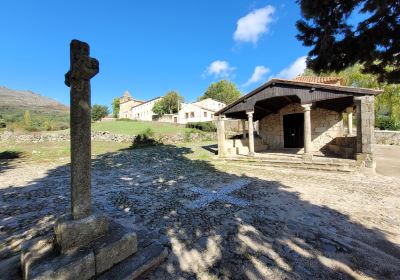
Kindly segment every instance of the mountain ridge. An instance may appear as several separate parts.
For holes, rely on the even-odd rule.
[[[0,112],[5,111],[9,112],[14,110],[18,111],[23,110],[27,110],[39,113],[41,112],[46,113],[65,113],[69,112],[69,107],[49,97],[43,96],[30,90],[16,90],[8,88],[4,86],[0,86]]]

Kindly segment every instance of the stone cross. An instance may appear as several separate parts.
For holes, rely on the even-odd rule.
[[[196,193],[200,194],[200,196],[197,200],[193,201],[187,205],[187,208],[193,209],[200,208],[206,206],[211,203],[217,201],[221,201],[243,207],[249,206],[251,204],[247,201],[228,195],[231,193],[249,184],[250,182],[249,180],[241,179],[242,180],[237,180],[229,184],[221,186],[218,191],[215,190],[211,191],[204,189],[196,187],[191,188],[190,190]]]
[[[91,112],[90,89],[90,79],[94,77],[99,71],[99,63],[96,59],[89,57],[89,44],[76,40],[72,40],[70,46],[70,69],[65,76],[65,84],[71,88],[70,93],[70,123],[71,145],[71,210],[73,219],[81,219],[91,215]]]

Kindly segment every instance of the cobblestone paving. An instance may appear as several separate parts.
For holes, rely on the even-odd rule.
[[[153,239],[157,239],[169,247],[170,253],[167,261],[146,277],[150,279],[396,279],[400,274],[400,180],[390,177],[340,173],[330,173],[284,169],[257,168],[249,165],[233,166],[195,159],[190,148],[160,147],[119,152],[98,157],[93,162],[93,204],[138,233],[140,246],[145,246]],[[17,253],[21,242],[36,236],[49,234],[56,217],[69,210],[69,165],[41,164],[37,165],[18,165],[0,170],[0,261]],[[198,187],[206,192],[218,192],[223,185],[228,185],[243,179],[248,183],[228,194],[249,204],[233,204],[223,200],[210,201],[203,207],[186,207],[203,196],[192,190]]]

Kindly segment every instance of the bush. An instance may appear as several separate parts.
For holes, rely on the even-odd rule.
[[[382,130],[400,130],[400,124],[395,121],[388,116],[378,116],[376,122],[376,127],[377,127]]]
[[[6,126],[6,121],[2,118],[0,116],[0,128],[5,128]]]
[[[143,147],[154,146],[160,144],[157,140],[154,139],[154,132],[152,129],[148,128],[136,136],[133,142],[131,147],[134,148]]]
[[[135,120],[127,118],[119,118],[115,120],[118,121],[128,121],[132,122],[133,121],[138,121],[136,120]]]
[[[186,128],[191,128],[196,129],[207,132],[216,132],[217,130],[216,125],[212,122],[190,122],[186,124]]]

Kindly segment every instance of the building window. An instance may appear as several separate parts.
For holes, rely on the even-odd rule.
[[[189,113],[185,113],[185,118],[189,118]]]
[[[191,118],[194,118],[194,112],[191,112],[190,115]]]
[[[207,118],[207,112],[204,112],[204,117]]]

